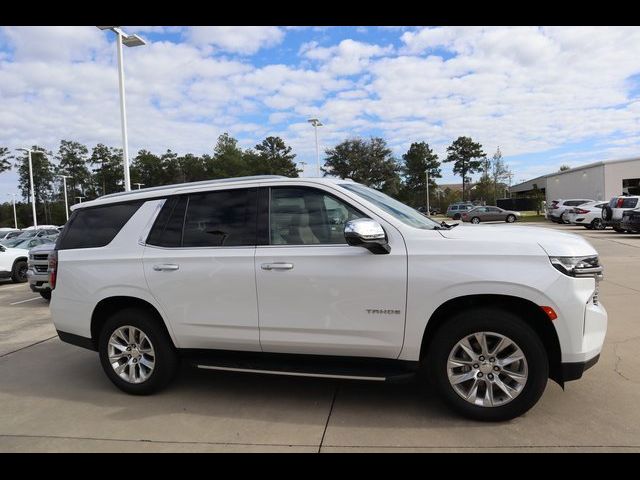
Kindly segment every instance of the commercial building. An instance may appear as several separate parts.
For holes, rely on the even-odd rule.
[[[601,161],[563,171],[547,174],[510,187],[512,198],[531,198],[536,196],[536,188],[547,203],[556,199],[581,198],[599,200],[608,200],[614,196],[624,194],[640,195],[640,157],[628,159]]]

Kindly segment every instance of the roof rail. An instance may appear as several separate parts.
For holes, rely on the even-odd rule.
[[[289,178],[281,175],[257,175],[255,176],[233,177],[229,178],[208,180],[165,185],[121,192],[104,195],[98,198],[102,199],[107,198],[111,198],[135,194],[143,191],[145,192],[160,191],[167,189],[179,188],[184,187],[199,186],[214,185],[224,183],[231,183],[244,181],[273,179],[284,178]]]

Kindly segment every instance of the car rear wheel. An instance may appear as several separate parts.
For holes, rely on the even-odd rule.
[[[563,224],[567,224],[570,222],[567,219],[566,212],[563,212],[560,217],[560,221],[559,223]]]
[[[42,297],[48,301],[51,299],[51,290],[44,290],[39,292]]]
[[[511,419],[523,414],[535,405],[545,390],[549,369],[546,351],[540,339],[527,323],[514,314],[494,308],[482,308],[460,313],[446,323],[437,331],[430,344],[425,363],[430,379],[442,398],[452,409],[469,418],[485,421],[502,421]]]
[[[27,261],[23,260],[19,260],[14,263],[12,270],[12,274],[11,278],[14,283],[23,283],[27,281],[27,269],[28,271]]]
[[[605,225],[601,218],[595,218],[591,223],[590,227],[591,226],[594,230],[601,230],[605,229]]]
[[[511,214],[506,217],[506,222],[508,223],[512,223],[516,221],[516,219],[515,215]]]
[[[471,223],[475,224],[479,224],[480,222],[480,218],[478,217],[474,217],[471,219]]]
[[[452,219],[455,220],[459,220],[461,218],[461,214],[457,213],[453,215]]]
[[[109,379],[120,389],[128,393],[138,395],[148,395],[165,387],[175,376],[179,363],[179,358],[166,332],[154,317],[144,309],[134,308],[126,308],[112,315],[104,324],[99,339],[99,355],[102,366]]]

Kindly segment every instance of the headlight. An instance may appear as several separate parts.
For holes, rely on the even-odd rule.
[[[550,261],[555,268],[564,274],[570,276],[583,278],[586,277],[592,277],[598,280],[602,279],[603,267],[599,263],[598,256],[585,256],[581,257],[550,257]]]

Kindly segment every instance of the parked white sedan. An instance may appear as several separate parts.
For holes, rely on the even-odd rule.
[[[581,225],[588,229],[600,230],[606,228],[605,223],[602,218],[602,208],[607,205],[607,202],[597,201],[592,201],[573,208],[567,212],[566,217],[570,224]]]

